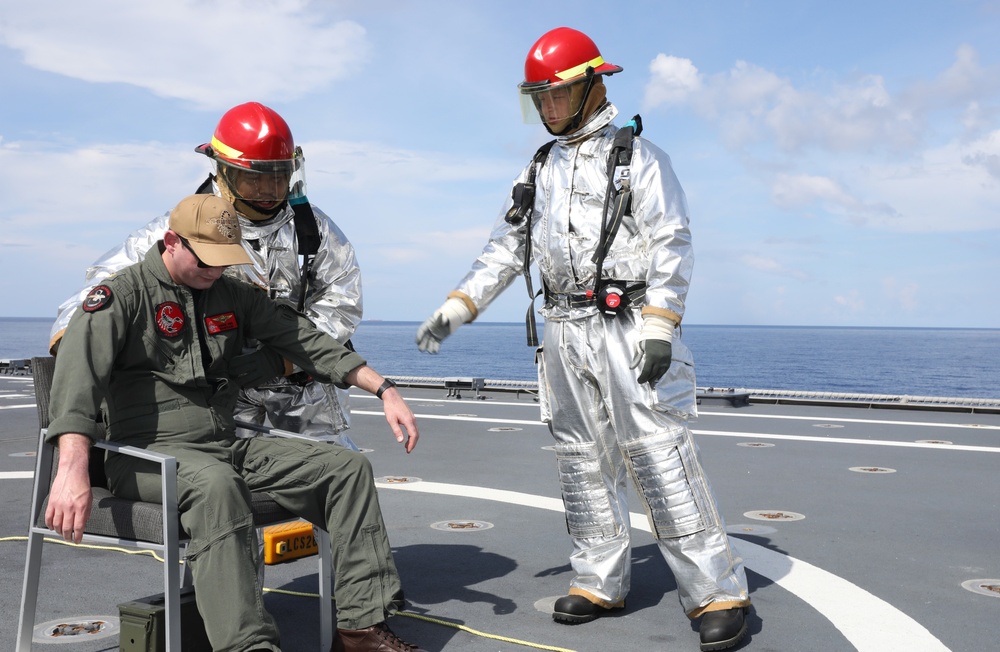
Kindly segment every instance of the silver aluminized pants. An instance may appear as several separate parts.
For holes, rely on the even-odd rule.
[[[556,443],[558,468],[567,524],[575,549],[570,560],[575,574],[569,593],[583,595],[604,607],[620,606],[629,590],[631,553],[626,481],[632,476],[662,554],[674,574],[682,607],[692,619],[705,612],[750,605],[743,561],[734,555],[685,418],[659,400],[656,390],[637,383],[638,371],[629,367],[638,330],[638,310],[612,318],[596,315],[566,321],[546,320],[543,353],[538,357],[543,419],[548,420]],[[680,386],[687,383],[693,396],[693,368],[676,359],[660,384],[660,396],[676,397]],[[686,347],[675,341],[675,346],[686,353]]]

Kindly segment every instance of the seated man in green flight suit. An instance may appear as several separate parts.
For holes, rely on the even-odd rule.
[[[362,357],[315,328],[305,316],[273,302],[258,288],[223,274],[227,266],[251,263],[242,247],[239,222],[232,204],[214,195],[197,195],[184,198],[170,214],[169,230],[143,260],[110,277],[91,291],[69,324],[59,350],[52,386],[48,440],[59,443],[59,463],[45,516],[47,525],[70,541],[79,542],[92,505],[87,463],[98,420],[105,419],[110,440],[176,456],[180,523],[190,537],[188,557],[198,604],[213,649],[237,651],[280,650],[277,626],[264,607],[257,572],[258,547],[250,507],[250,491],[266,491],[284,508],[330,532],[334,549],[338,626],[334,651],[419,652],[391,632],[384,620],[398,609],[401,588],[381,514],[370,463],[361,453],[320,443],[278,438],[237,439],[233,414],[242,375],[260,372],[238,364],[244,340],[257,339],[272,349],[270,376],[279,374],[286,358],[322,381],[361,388],[382,398],[387,423],[409,454],[420,437],[414,416],[393,384],[367,365]],[[148,461],[111,453],[105,463],[111,491],[124,498],[160,502],[159,477]]]

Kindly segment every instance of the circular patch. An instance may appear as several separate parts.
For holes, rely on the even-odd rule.
[[[180,305],[178,303],[170,301],[159,304],[156,308],[155,320],[157,328],[164,336],[172,338],[178,336],[183,328],[185,323],[185,318]]]
[[[105,285],[98,285],[92,289],[83,302],[82,309],[86,312],[94,312],[103,308],[111,303],[113,296],[109,287]]]

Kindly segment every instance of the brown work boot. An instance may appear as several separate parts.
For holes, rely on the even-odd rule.
[[[386,623],[383,622],[365,629],[355,630],[337,629],[331,650],[333,652],[426,652],[416,646],[405,642],[392,632]]]

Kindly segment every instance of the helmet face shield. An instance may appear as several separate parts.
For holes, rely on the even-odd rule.
[[[559,84],[523,84],[519,86],[523,122],[530,124],[544,123],[553,133],[560,134],[570,122],[580,114],[583,109],[586,97],[586,91],[592,78],[588,76]]]
[[[270,160],[245,160],[231,161],[221,157],[215,157],[216,173],[223,178],[234,199],[240,200],[265,211],[275,208],[288,198],[295,182],[297,194],[304,194],[304,159],[299,148],[296,148],[294,157],[290,159]]]

